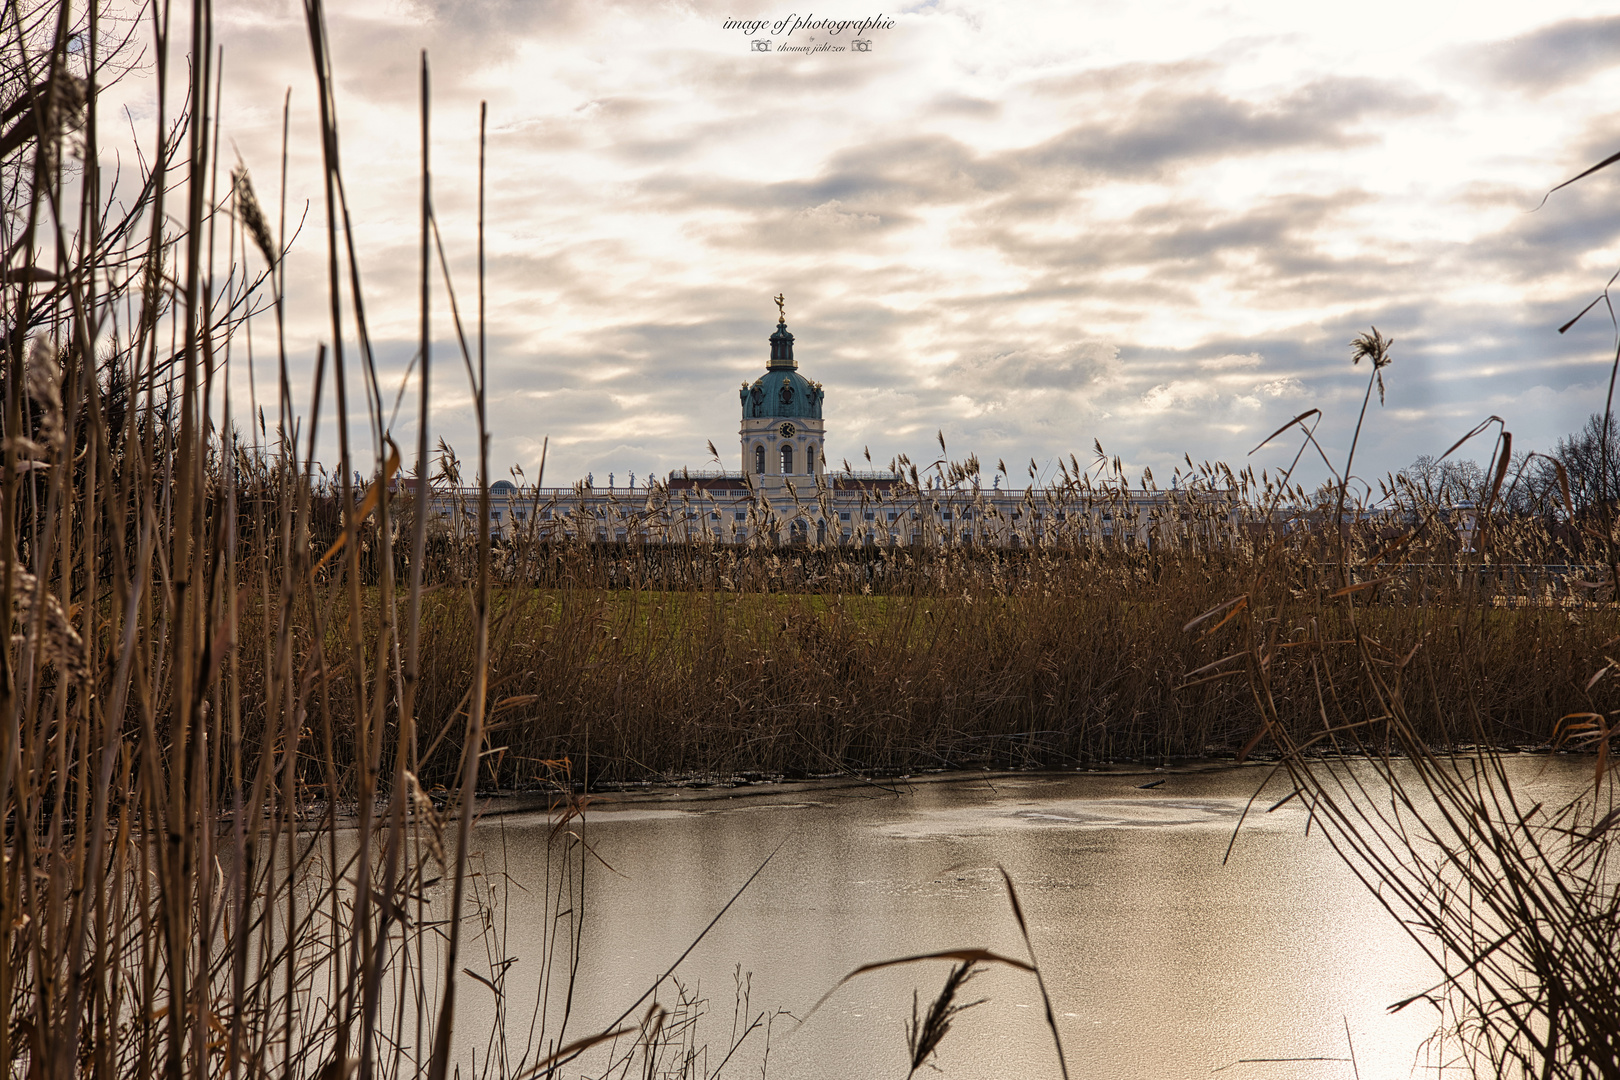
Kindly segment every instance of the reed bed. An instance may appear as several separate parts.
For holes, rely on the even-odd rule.
[[[1230,599],[1189,623],[1187,630],[1220,640],[1254,701],[1259,719],[1245,749],[1269,744],[1294,788],[1284,803],[1299,797],[1347,865],[1435,963],[1437,982],[1389,1008],[1435,1008],[1439,1022],[1424,1065],[1440,1072],[1515,1078],[1620,1077],[1620,882],[1616,861],[1620,805],[1611,761],[1619,726],[1608,689],[1613,637],[1559,659],[1536,651],[1537,664],[1557,667],[1582,702],[1548,700],[1548,747],[1590,752],[1593,785],[1579,797],[1545,802],[1515,783],[1503,761],[1499,724],[1503,701],[1490,689],[1506,672],[1488,644],[1500,612],[1481,591],[1466,591],[1450,618],[1392,627],[1370,600],[1379,579],[1356,581],[1349,570],[1359,555],[1341,534],[1338,588],[1309,596]],[[1609,492],[1584,522],[1574,512],[1562,463],[1553,470],[1571,530],[1578,527],[1589,558],[1609,571],[1578,587],[1615,595],[1617,548]],[[1495,430],[1489,486],[1479,509],[1485,529],[1509,479],[1513,436],[1494,416],[1465,438]],[[1357,359],[1373,359],[1373,383],[1390,360],[1377,332],[1357,342]],[[1348,679],[1329,660],[1327,633],[1338,635],[1354,666]],[[1436,647],[1445,636],[1459,641],[1458,654],[1437,664]],[[1288,698],[1277,690],[1309,677],[1309,698]],[[1542,630],[1514,643],[1534,650],[1554,635]],[[1411,542],[1417,527],[1393,538],[1385,551]],[[1440,671],[1462,673],[1451,697]],[[1613,420],[1607,405],[1600,426],[1606,432]]]
[[[1275,673],[1268,691],[1282,714],[1315,715],[1317,677],[1369,701],[1363,648],[1388,665],[1425,643],[1408,704],[1417,733],[1431,746],[1551,747],[1561,715],[1596,708],[1607,687],[1583,686],[1620,630],[1600,554],[1556,509],[1489,516],[1461,541],[1453,524],[1478,508],[1437,503],[1396,482],[1381,506],[1347,506],[1335,531],[1332,493],[1309,493],[1214,465],[1181,479],[1162,522],[1144,522],[1140,544],[1100,536],[1095,524],[1128,500],[1121,476],[1097,485],[1089,475],[1025,493],[1026,502],[1072,524],[1018,547],[950,544],[732,544],[701,536],[641,543],[599,543],[543,530],[544,513],[502,537],[493,597],[491,749],[498,784],[521,786],[524,762],[565,756],[590,763],[590,778],[615,780],[981,766],[1059,766],[1238,753],[1264,715],[1223,636],[1185,632],[1188,622],[1238,596],[1246,609],[1286,612],[1285,648],[1310,648],[1322,671],[1290,666]],[[425,608],[422,630],[442,715],[462,707],[455,690],[472,664],[473,624],[466,604],[449,598]],[[429,580],[456,583],[467,543],[438,533]],[[911,506],[950,497],[949,490],[903,484],[889,505]],[[1478,731],[1454,722],[1465,708],[1480,716]],[[1336,594],[1349,587],[1358,606],[1351,611]],[[1209,476],[1233,477],[1231,484],[1199,486]],[[677,502],[669,491],[647,502]]]
[[[104,5],[42,1],[6,5],[0,52],[3,413],[0,602],[9,629],[0,656],[0,804],[6,839],[0,875],[0,1069],[15,1077],[239,1077],[548,1076],[601,1045],[604,1065],[675,1060],[669,1075],[700,1076],[702,1059],[677,1060],[701,1010],[675,993],[675,1023],[657,1006],[627,1032],[574,1032],[569,1022],[586,892],[580,806],[567,759],[531,763],[525,781],[554,793],[540,957],[527,957],[537,1007],[522,1023],[506,1023],[512,958],[504,953],[505,878],[470,842],[486,705],[492,555],[487,530],[474,546],[470,669],[457,675],[460,712],[424,713],[421,635],[423,574],[393,572],[398,559],[422,567],[423,527],[398,534],[387,481],[401,461],[382,414],[348,216],[321,3],[305,5],[321,117],[331,338],[313,358],[289,357],[282,337],[287,211],[262,206],[252,176],[222,164],[218,101],[223,74],[206,3],[183,14],[157,2],[114,20]],[[151,80],[155,117],[137,160],[103,176],[101,88],[131,73]],[[423,57],[422,289],[433,281],[428,66]],[[493,1044],[456,1029],[458,991],[495,994]],[[429,792],[418,771],[442,725],[456,723],[444,790]],[[338,458],[329,477],[314,458],[315,430],[335,404]],[[301,362],[313,369],[313,399],[294,402],[292,370]],[[483,426],[482,363],[465,359]],[[423,430],[431,396],[423,344]],[[249,432],[233,424],[239,411],[258,420]]]
[[[1173,556],[1118,561],[1040,555],[1017,564],[920,553],[933,587],[886,594],[501,586],[495,590],[491,664],[490,776],[503,787],[522,786],[527,762],[563,757],[590,762],[591,778],[617,780],[981,766],[1057,766],[1236,753],[1262,714],[1220,639],[1184,633],[1183,625],[1238,593],[1252,593],[1241,564],[1212,568],[1206,560]],[[1485,716],[1483,736],[1502,746],[1550,747],[1559,716],[1593,707],[1582,686],[1617,631],[1613,611],[1593,603],[1482,607],[1455,597],[1369,607],[1358,625],[1382,663],[1398,662],[1413,640],[1425,640],[1421,691],[1410,698],[1414,723],[1434,745],[1473,743],[1480,733],[1458,729],[1452,718],[1465,705]],[[423,611],[424,706],[440,717],[458,712],[473,659],[472,620],[465,602],[449,594]],[[1361,684],[1361,658],[1343,611],[1328,604],[1314,612],[1325,673],[1352,694]],[[1270,686],[1279,710],[1315,712],[1315,685],[1310,671],[1292,667]],[[456,759],[452,740],[423,765],[423,774],[444,782],[443,761]]]

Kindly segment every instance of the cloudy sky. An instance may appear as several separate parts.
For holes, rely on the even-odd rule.
[[[1004,461],[1016,476],[1100,444],[1163,482],[1183,454],[1238,463],[1270,431],[1310,406],[1324,410],[1323,443],[1342,457],[1368,377],[1350,362],[1349,341],[1373,325],[1396,340],[1387,405],[1372,418],[1356,472],[1371,477],[1443,448],[1489,413],[1504,416],[1520,445],[1546,448],[1602,405],[1615,331],[1603,313],[1557,333],[1620,266],[1620,168],[1541,199],[1550,187],[1620,148],[1620,20],[1595,3],[1285,2],[983,3],[946,0],[896,8],[492,0],[341,0],[329,10],[344,156],[369,311],[391,400],[416,347],[418,55],[426,47],[432,67],[436,202],[464,313],[473,310],[477,106],[489,104],[488,340],[496,473],[520,464],[531,479],[549,435],[548,482],[706,466],[708,439],[737,467],[738,385],[762,370],[782,291],[803,372],[827,386],[828,461],[932,457],[941,430],[952,455]],[[226,72],[222,129],[274,201],[283,95],[292,88],[292,212],[321,213],[311,67],[300,5],[288,0],[216,0]],[[433,432],[472,455],[471,412],[442,290],[436,320]],[[292,341],[303,372],[325,327],[322,235],[307,229],[292,257]],[[859,19],[882,14],[888,24],[853,37],[812,28],[772,33],[788,17]],[[401,443],[414,439],[414,384],[394,426]],[[724,23],[756,18],[774,24],[753,35]],[[1251,459],[1269,466],[1290,456],[1279,446]],[[782,46],[843,45],[843,51],[784,52]]]

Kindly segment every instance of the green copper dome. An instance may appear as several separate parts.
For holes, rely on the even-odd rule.
[[[801,375],[793,358],[793,335],[788,332],[784,321],[778,323],[776,331],[770,336],[771,356],[766,373],[739,392],[744,418],[802,418],[821,419],[824,394],[820,384],[812,382]]]

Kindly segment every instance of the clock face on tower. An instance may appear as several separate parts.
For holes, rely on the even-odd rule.
[[[780,436],[784,438],[792,438],[796,433],[796,427],[791,423],[783,423],[779,429]]]

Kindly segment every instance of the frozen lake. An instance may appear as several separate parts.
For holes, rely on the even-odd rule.
[[[1221,861],[1241,812],[1267,770],[1249,767],[1190,773],[955,776],[884,785],[770,785],[602,799],[588,811],[581,833],[614,872],[592,865],[569,1039],[599,1030],[632,1003],[702,930],[769,854],[773,860],[676,973],[709,1008],[697,1038],[713,1071],[731,1038],[735,965],[750,973],[752,1009],[785,1009],[800,1018],[846,974],[861,963],[966,946],[1026,958],[997,866],[1005,866],[1017,886],[1057,1014],[1071,1076],[1153,1080],[1200,1077],[1394,1078],[1412,1075],[1439,1015],[1422,1002],[1392,1016],[1385,1006],[1432,986],[1436,977],[1423,954],[1344,867],[1296,802],[1268,814],[1263,811],[1288,791],[1280,777],[1256,803],[1225,865]],[[905,1025],[917,989],[926,1008],[950,967],[937,961],[876,972],[840,987],[803,1026],[784,1016],[772,1025],[767,1076],[784,1080],[906,1076]],[[970,982],[965,998],[989,1000],[958,1016],[935,1061],[946,1077],[1043,1079],[1060,1075],[1032,976],[995,967]],[[521,1037],[539,968],[547,820],[542,813],[485,820],[476,841],[488,865],[504,853],[513,888],[498,914],[511,958],[508,1028]],[[1528,782],[1571,790],[1591,777],[1588,762],[1526,758],[1512,763]],[[466,982],[456,1040],[487,1038],[489,993]],[[759,1076],[763,1033],[755,1033],[727,1064],[721,1076]],[[600,1072],[587,1055],[567,1075]]]

